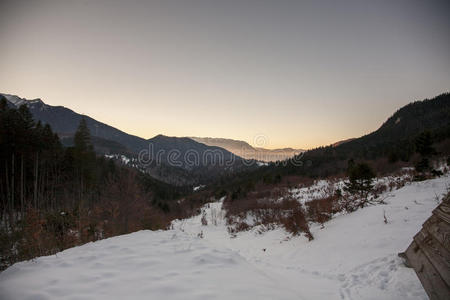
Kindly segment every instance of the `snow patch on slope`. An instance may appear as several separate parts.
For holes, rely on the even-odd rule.
[[[335,194],[337,190],[340,190],[343,195],[347,194],[345,191],[345,185],[348,180],[345,178],[338,178],[333,180],[315,180],[312,185],[308,186],[293,188],[289,190],[291,196],[302,204],[309,202],[314,200],[321,199],[331,196]],[[404,170],[403,174],[396,176],[388,176],[377,178],[373,181],[373,185],[375,189],[385,185],[386,190],[391,190],[396,184],[400,186],[400,183],[407,183],[411,182],[413,177],[410,170]]]
[[[5,94],[0,93],[0,95],[3,95],[6,99],[17,107],[21,106],[23,104],[27,104],[29,105],[39,103],[43,103],[41,99],[38,99],[28,100],[24,98],[21,98],[15,95]]]

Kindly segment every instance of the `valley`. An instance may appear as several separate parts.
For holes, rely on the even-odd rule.
[[[0,0],[0,275],[0,300],[208,300],[212,299],[273,300],[450,300],[450,4],[449,0],[407,0],[385,1],[361,0],[282,1],[158,0],[132,1],[108,0]]]

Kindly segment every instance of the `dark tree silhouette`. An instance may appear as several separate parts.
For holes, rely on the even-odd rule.
[[[347,191],[353,194],[359,194],[362,198],[367,198],[368,193],[372,190],[373,186],[373,180],[375,176],[374,172],[368,164],[364,163],[357,163],[359,164],[354,164],[350,166],[348,171],[349,181],[346,185],[345,188]]]

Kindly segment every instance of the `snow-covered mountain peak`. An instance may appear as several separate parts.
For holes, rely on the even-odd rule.
[[[8,101],[18,107],[24,104],[30,105],[40,103],[44,104],[43,103],[43,101],[39,98],[29,100],[15,95],[7,94],[0,93],[0,95],[4,96]]]

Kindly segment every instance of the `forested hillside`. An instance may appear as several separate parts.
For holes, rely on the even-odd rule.
[[[62,106],[54,106],[46,104],[40,99],[29,100],[13,95],[0,93],[0,97],[6,98],[9,107],[18,109],[22,105],[27,106],[33,118],[36,122],[40,121],[43,125],[48,124],[59,136],[64,146],[72,146],[75,133],[81,120],[84,119],[87,127],[92,135],[91,143],[98,154],[125,154],[129,159],[136,158],[142,153],[147,162],[140,164],[139,169],[145,170],[154,177],[169,184],[179,185],[189,185],[210,183],[221,176],[246,169],[251,169],[249,165],[245,165],[240,157],[220,147],[208,146],[188,138],[170,137],[162,135],[158,135],[150,139],[146,139],[126,133],[118,129]]]
[[[238,198],[246,196],[248,192],[261,189],[261,185],[290,185],[299,177],[316,179],[345,174],[348,168],[348,161],[367,162],[379,176],[406,166],[414,166],[419,163],[421,159],[417,146],[417,139],[424,134],[429,137],[429,141],[437,152],[429,155],[450,156],[450,93],[445,93],[436,97],[411,103],[403,107],[396,112],[377,130],[367,135],[340,144],[321,147],[307,151],[289,160],[269,164],[269,166],[231,176],[216,186],[218,191],[223,193],[226,191]]]
[[[74,137],[62,144],[58,136],[49,125],[35,122],[26,105],[10,106],[4,98],[0,100],[0,194],[1,200],[0,255],[2,269],[16,261],[53,253],[72,246],[94,240],[144,229],[166,228],[171,220],[188,216],[195,213],[203,203],[226,196],[226,203],[230,210],[240,208],[236,204],[245,204],[245,200],[272,197],[282,189],[302,181],[344,174],[349,170],[349,161],[358,166],[363,163],[371,167],[377,175],[393,171],[405,166],[427,167],[431,171],[428,161],[434,156],[449,156],[450,94],[443,94],[433,99],[412,103],[399,110],[376,131],[370,134],[336,146],[321,147],[289,160],[264,167],[221,173],[206,163],[205,168],[212,169],[213,173],[202,173],[202,169],[180,167],[166,170],[164,164],[155,169],[159,174],[150,174],[122,165],[104,157],[101,151],[95,152],[92,141],[100,138],[91,137],[86,120],[81,118]],[[196,141],[157,136],[155,141],[159,146],[158,150],[168,150],[175,142],[182,153],[197,145]],[[177,185],[162,182],[150,175],[172,178],[204,178],[209,184],[193,194],[193,186],[182,182]],[[117,144],[109,145],[121,149]],[[216,175],[208,179],[208,174]],[[103,139],[100,143],[109,143]],[[174,170],[180,173],[174,176]]]
[[[377,130],[367,135],[336,146],[321,147],[306,152],[300,159],[305,162],[310,161],[310,167],[288,164],[289,168],[285,170],[293,173],[314,176],[321,176],[332,175],[346,170],[348,159],[361,160],[383,160],[391,164],[398,162],[414,162],[416,150],[415,140],[421,133],[426,132],[430,133],[433,143],[446,152],[444,145],[438,146],[450,137],[450,94],[446,93],[433,98],[411,103],[403,107],[396,112]]]
[[[116,164],[111,160],[95,155],[86,121],[82,118],[74,137],[72,146],[63,147],[58,137],[49,125],[34,121],[26,105],[21,105],[18,109],[8,106],[4,98],[0,100],[0,196],[1,200],[0,249],[0,267],[3,268],[16,261],[54,253],[63,249],[89,241],[143,229],[153,229],[164,228],[172,218],[187,216],[196,208],[195,202],[202,203],[202,196],[197,194],[195,200],[188,199],[193,187],[177,187],[166,184],[136,170]],[[183,203],[174,200],[183,196],[187,197]]]

